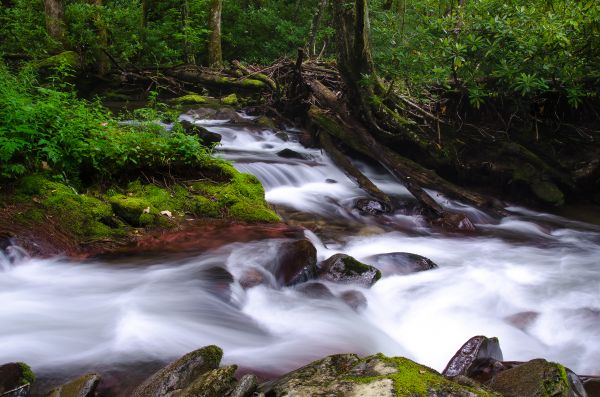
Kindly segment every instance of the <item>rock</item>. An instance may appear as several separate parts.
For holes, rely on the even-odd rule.
[[[234,281],[233,275],[226,269],[220,266],[215,266],[201,270],[202,278],[209,281],[209,284],[205,286],[205,289],[224,301],[229,302],[231,295],[231,285]]]
[[[257,117],[255,121],[258,125],[264,128],[273,130],[277,127],[276,126],[273,120],[265,115],[260,115],[262,116]],[[286,137],[288,135],[284,133]],[[287,142],[287,139],[283,139],[286,140]]]
[[[222,397],[227,395],[233,388],[236,382],[234,375],[237,370],[237,366],[234,365],[212,370],[201,375],[182,391],[174,393],[172,397]]]
[[[376,268],[372,266],[364,264],[349,256],[344,254],[337,254],[322,262],[318,271],[318,278],[333,282],[348,284],[351,283],[366,287],[372,286],[375,282],[381,278],[381,272]]]
[[[258,380],[256,376],[252,374],[247,374],[242,377],[237,384],[228,397],[251,397],[256,390],[258,386]]]
[[[591,378],[593,379],[586,380],[584,383],[584,387],[589,397],[600,397],[600,378]]]
[[[216,113],[217,115],[217,110],[213,108],[197,108],[199,109],[194,109],[187,112],[186,115],[191,117],[194,119],[198,120],[215,119]]]
[[[357,209],[363,214],[368,215],[379,215],[391,212],[391,207],[388,205],[380,201],[368,198],[363,198],[357,200],[354,206]]]
[[[288,142],[289,140],[289,135],[286,133],[288,132],[280,131],[275,134],[275,135],[277,138],[285,142]]]
[[[96,389],[101,379],[100,374],[92,373],[83,376],[75,380],[51,390],[46,397],[94,397]]]
[[[272,272],[280,285],[290,286],[316,278],[317,269],[316,264],[317,263],[316,250],[312,243],[306,239],[283,243],[280,248],[278,256],[273,265]]]
[[[206,98],[204,96],[197,94],[190,94],[172,99],[171,102],[182,105],[199,105],[204,104],[208,102]]]
[[[36,66],[41,69],[46,69],[63,68],[67,67],[74,71],[78,71],[81,67],[81,59],[77,52],[71,51],[65,51],[55,55],[51,56],[37,62]]]
[[[534,323],[539,316],[539,312],[527,311],[525,312],[521,312],[505,317],[506,321],[517,328],[524,330]]]
[[[0,251],[4,251],[5,250],[9,247],[13,245],[12,236],[8,234],[2,233],[0,233]]]
[[[340,297],[346,304],[356,311],[366,308],[368,304],[367,300],[363,293],[355,290],[346,291],[341,294]]]
[[[0,396],[5,397],[19,397],[28,395],[29,391],[29,385],[33,383],[35,379],[35,377],[29,366],[24,363],[8,363],[0,366]]]
[[[494,377],[500,372],[510,368],[511,367],[504,364],[504,363],[498,360],[491,358],[482,358],[474,361],[469,367],[465,375],[459,375],[453,378],[456,382],[456,378],[465,376],[469,378],[482,384],[486,384]]]
[[[389,358],[380,354],[364,358],[360,358],[353,354],[343,354],[330,356],[312,363],[275,380],[259,386],[259,391],[270,397],[297,396],[344,396],[367,397],[425,396],[429,397],[440,396],[472,397],[479,396],[493,396],[495,395],[481,388],[466,387],[445,378],[435,371],[405,358],[399,357]]]
[[[324,284],[316,282],[308,282],[310,283],[305,283],[298,285],[295,289],[305,295],[311,298],[320,299],[334,298],[333,294]]]
[[[380,254],[367,257],[364,261],[376,267],[385,275],[411,274],[412,273],[430,270],[438,268],[438,265],[429,259],[425,257],[415,254],[403,252],[394,252],[392,253]]]
[[[519,397],[523,396],[534,397],[545,397],[547,396],[558,397],[578,396],[577,386],[572,384],[573,382],[568,374],[567,369],[560,364],[552,363],[542,359],[536,359],[498,373],[489,384],[489,387],[507,397]]]
[[[216,346],[212,345],[200,349],[187,354],[164,368],[158,371],[134,390],[131,397],[174,397],[178,391],[185,388],[202,375],[210,371],[217,369],[220,363],[223,353],[222,349]]]
[[[146,223],[144,216],[151,216],[151,214],[145,212],[147,208],[151,208],[151,204],[144,199],[122,195],[117,195],[110,197],[109,201],[115,214],[133,226],[144,226]]]
[[[249,289],[255,287],[264,283],[265,281],[265,275],[257,268],[253,267],[245,270],[241,277],[239,282],[243,289]]]
[[[467,216],[459,213],[455,213],[445,212],[441,217],[437,219],[432,222],[433,224],[446,230],[453,231],[474,231],[476,230],[475,226]]]
[[[297,152],[291,149],[287,148],[285,148],[277,153],[278,156],[284,158],[289,159],[293,159],[308,160],[309,156],[305,154]]]
[[[227,120],[232,123],[245,123],[248,121],[245,119],[237,113],[234,109],[226,107],[217,110],[217,112],[215,115],[215,120]]]
[[[180,123],[184,129],[187,134],[194,135],[198,136],[202,141],[203,144],[207,145],[211,145],[221,143],[222,137],[220,134],[212,132],[201,126],[192,123],[186,120],[182,120]]]
[[[339,182],[333,179],[332,179],[329,178],[324,181],[328,184],[336,184]]]
[[[560,206],[564,204],[565,198],[564,193],[552,182],[543,180],[539,180],[532,183],[530,187],[535,196],[540,200],[545,203],[555,206]]]
[[[497,338],[488,338],[484,336],[475,336],[468,340],[456,353],[452,358],[442,373],[445,377],[452,378],[459,375],[468,375],[469,371],[477,360],[482,360],[491,359],[499,361],[503,360],[502,352]]]

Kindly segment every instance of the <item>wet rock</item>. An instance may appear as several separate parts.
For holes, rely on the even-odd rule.
[[[322,262],[319,268],[318,274],[319,278],[329,281],[334,282],[347,284],[352,283],[365,287],[369,287],[381,278],[381,272],[376,268],[358,261],[352,257],[344,254],[337,254]]]
[[[453,213],[445,212],[443,216],[433,221],[432,223],[437,226],[449,231],[463,231],[467,232],[476,230],[475,226],[467,216],[463,214],[457,213]]]
[[[578,396],[577,386],[573,387],[572,383],[565,367],[559,364],[549,362],[542,359],[536,359],[510,369],[501,372],[489,383],[489,387],[507,397],[519,397],[523,396],[534,397],[544,397],[548,396],[559,397]]]
[[[264,128],[274,130],[276,127],[275,122],[270,118],[264,115],[262,115],[255,119],[256,124]]]
[[[258,387],[258,380],[256,376],[252,374],[247,374],[242,377],[237,384],[228,397],[251,397]]]
[[[333,298],[334,296],[333,294],[324,284],[316,282],[308,282],[310,283],[305,283],[298,285],[295,289],[308,297],[318,299],[322,299]]]
[[[220,134],[212,132],[201,126],[192,123],[186,120],[182,120],[180,123],[184,129],[187,134],[194,135],[198,136],[205,145],[211,145],[221,143],[222,137]]]
[[[12,239],[10,235],[9,234],[1,233],[0,234],[0,251],[4,251],[5,250],[9,247],[13,245]]]
[[[465,376],[482,384],[486,384],[494,377],[500,372],[510,368],[511,367],[504,364],[504,363],[498,360],[491,358],[483,358],[481,359],[476,359],[469,367],[465,375],[459,375],[453,378],[454,381],[456,378]]]
[[[188,386],[202,375],[210,371],[217,369],[220,363],[223,353],[222,349],[216,346],[208,346],[189,353],[157,372],[134,390],[131,397],[174,397],[176,392]]]
[[[333,179],[329,179],[329,178],[325,180],[326,183],[331,184],[336,184],[339,182]]]
[[[101,379],[100,375],[95,373],[91,373],[51,390],[46,397],[92,397],[96,395],[95,393],[98,385]]]
[[[523,330],[527,328],[534,323],[537,318],[539,317],[539,313],[530,311],[522,312],[506,317],[505,320],[512,325],[519,329]]]
[[[467,375],[477,360],[482,360],[491,359],[499,361],[503,360],[502,352],[497,338],[488,338],[484,336],[475,336],[468,340],[457,352],[452,358],[442,373],[446,377],[451,378],[460,375]]]
[[[35,377],[29,366],[24,363],[8,363],[0,366],[0,396],[5,397],[19,397],[29,395],[29,385],[33,383],[35,379]]]
[[[216,113],[217,115],[217,110],[213,108],[196,108],[198,109],[194,109],[187,112],[186,115],[198,120],[213,119],[215,119]]]
[[[248,121],[245,119],[237,113],[234,109],[226,107],[217,110],[217,112],[215,115],[215,120],[226,120],[232,123],[245,123]]]
[[[391,212],[391,208],[389,205],[374,199],[367,198],[363,198],[357,200],[354,206],[357,209],[363,214],[368,215],[379,215]]]
[[[233,275],[226,269],[220,266],[213,266],[201,271],[201,278],[210,281],[206,287],[209,292],[225,301],[229,301],[231,294],[231,285],[234,281]]]
[[[273,273],[277,281],[281,285],[290,286],[316,278],[317,269],[316,266],[317,261],[316,250],[312,243],[307,240],[299,240],[282,244],[279,250],[279,255],[275,262],[273,269]]]
[[[249,289],[255,287],[264,283],[265,281],[265,274],[257,268],[249,268],[251,269],[246,269],[241,277],[239,282],[243,289]]]
[[[182,391],[174,393],[172,397],[222,397],[227,395],[235,386],[236,380],[234,375],[238,367],[234,365],[212,370],[201,375]]]
[[[600,378],[591,378],[593,379],[586,380],[584,383],[584,387],[589,397],[600,397]]]
[[[277,153],[278,156],[284,158],[289,159],[293,159],[308,160],[309,156],[305,154],[301,153],[298,152],[288,148],[285,148]]]
[[[275,135],[277,138],[285,142],[288,142],[290,138],[289,139],[289,135],[286,132],[282,131],[280,131],[275,134]]]
[[[446,379],[434,370],[416,363],[408,359],[399,357],[389,358],[380,354],[363,358],[357,356],[353,354],[343,354],[330,356],[312,363],[288,374],[278,379],[259,386],[259,391],[273,397],[294,396],[345,396],[376,397],[417,396],[465,396],[493,396],[493,394],[481,388],[466,387]]]
[[[394,252],[392,253],[380,254],[367,257],[364,261],[380,269],[383,274],[386,275],[410,274],[412,273],[430,270],[438,268],[438,265],[429,259],[425,257],[415,254],[403,252]]]
[[[349,307],[356,311],[366,308],[368,303],[366,298],[362,292],[354,290],[346,291],[341,294],[340,297]]]

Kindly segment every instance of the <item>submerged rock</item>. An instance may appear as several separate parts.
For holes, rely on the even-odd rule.
[[[310,298],[321,299],[333,298],[334,296],[333,294],[324,284],[316,282],[309,282],[298,285],[295,289]]]
[[[249,289],[265,283],[266,276],[261,269],[255,267],[251,267],[253,268],[246,269],[242,275],[239,281],[240,285],[245,289]]]
[[[575,374],[569,375],[569,371],[561,365],[556,363],[552,363],[542,359],[536,359],[499,373],[493,379],[489,384],[489,387],[507,397],[519,397],[523,396],[534,397],[544,397],[548,396],[559,397],[587,396],[580,380]]]
[[[173,397],[177,395],[176,393],[188,386],[202,375],[210,371],[217,369],[220,363],[223,353],[222,349],[216,346],[212,345],[200,349],[187,354],[179,359],[160,370],[153,375],[134,390],[131,397]]]
[[[381,272],[376,268],[358,261],[352,257],[344,254],[337,254],[321,263],[318,273],[319,278],[333,282],[348,284],[350,283],[357,284],[364,287],[369,287],[381,278]]]
[[[278,156],[284,158],[289,159],[293,159],[308,160],[309,156],[305,154],[301,153],[298,152],[288,148],[285,148],[277,153]]]
[[[98,385],[101,379],[100,374],[92,373],[83,376],[70,382],[53,389],[48,393],[47,397],[92,397],[96,395],[95,393]]]
[[[341,294],[340,297],[347,305],[356,311],[360,310],[367,307],[368,303],[365,296],[362,292],[354,290],[346,291]]]
[[[488,338],[484,336],[475,336],[468,340],[456,353],[452,358],[442,373],[445,376],[451,378],[461,375],[469,376],[469,373],[477,363],[477,361],[491,359],[499,361],[503,360],[502,352],[497,338]]]
[[[435,371],[405,358],[398,357],[390,358],[380,354],[364,358],[360,358],[353,354],[343,354],[330,356],[312,363],[288,374],[278,379],[259,386],[259,390],[269,396],[277,397],[290,396],[354,396],[359,397],[434,396],[458,396],[462,397],[487,396],[494,396],[494,394],[482,388],[466,387],[445,378]]]
[[[357,200],[354,206],[357,209],[363,214],[370,215],[379,215],[391,212],[391,207],[387,204],[380,201],[368,198],[363,198]]]
[[[188,386],[184,389],[171,395],[174,397],[222,397],[227,395],[233,388],[236,382],[234,375],[238,367],[234,365],[221,368],[214,369],[203,374],[196,379]]]
[[[391,253],[381,254],[370,256],[365,258],[365,262],[371,264],[376,267],[385,275],[409,274],[438,268],[438,265],[428,258],[415,254],[403,252],[395,252]]]
[[[35,377],[29,366],[24,363],[8,363],[0,366],[0,396],[5,397],[19,397],[29,395],[29,385],[33,383],[35,379]]]

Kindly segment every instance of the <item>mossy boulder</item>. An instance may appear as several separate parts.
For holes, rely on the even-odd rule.
[[[436,269],[438,265],[428,258],[416,254],[404,252],[392,252],[394,253],[389,253],[373,255],[364,259],[365,262],[374,266],[380,270],[385,275],[411,274],[412,273]]]
[[[232,94],[231,94],[222,98],[221,97],[221,102],[223,105],[232,106],[236,106],[240,103],[239,102],[237,95],[234,93]]]
[[[212,345],[200,349],[187,354],[157,372],[135,389],[131,397],[171,397],[176,396],[179,391],[186,388],[203,375],[218,368],[223,354],[222,348]]]
[[[209,101],[208,100],[207,98],[201,95],[197,94],[188,94],[183,96],[172,99],[171,102],[175,104],[184,105],[196,105],[205,104]]]
[[[72,51],[65,51],[60,53],[46,58],[42,60],[37,63],[37,67],[41,69],[52,69],[64,67],[68,67],[72,70],[78,70],[81,65],[79,56],[76,52]]]
[[[565,197],[563,192],[553,183],[549,181],[541,181],[537,180],[539,181],[534,181],[531,185],[531,189],[534,194],[538,199],[547,204],[554,206],[559,206],[563,205],[565,201]]]
[[[445,378],[435,371],[405,358],[399,357],[390,358],[380,354],[363,358],[357,356],[353,354],[343,354],[330,356],[312,363],[288,374],[278,379],[259,386],[259,390],[270,396],[276,397],[291,396],[344,396],[379,397],[420,396],[424,397],[433,396],[462,396],[466,397],[483,396],[494,396],[497,395],[481,387],[472,387],[460,385]]]
[[[0,395],[4,396],[4,393],[7,393],[16,389],[28,391],[30,389],[26,386],[31,384],[35,381],[35,377],[31,369],[27,364],[18,362],[19,363],[8,363],[0,366]],[[11,394],[7,394],[7,396],[11,396]]]
[[[489,385],[490,388],[500,393],[506,397],[519,397],[523,396],[534,397],[569,397],[581,395],[577,390],[583,389],[581,382],[574,374],[569,375],[570,371],[560,364],[549,362],[543,359],[536,359],[501,372],[493,378]]]
[[[132,226],[147,226],[155,221],[155,214],[150,214],[150,210],[156,213],[156,209],[145,199],[120,194],[110,197],[110,203],[115,214],[123,219]]]
[[[222,397],[228,395],[230,391],[234,388],[236,381],[234,375],[238,367],[234,365],[212,370],[201,375],[183,390],[174,394],[173,397]]]
[[[98,385],[101,379],[100,375],[94,373],[90,373],[63,385],[51,390],[46,397],[91,397],[96,395],[95,393]]]
[[[318,274],[319,278],[325,280],[338,283],[349,284],[356,284],[365,287],[370,287],[381,278],[381,273],[377,268],[363,263],[350,256],[343,254],[337,254],[320,263]]]

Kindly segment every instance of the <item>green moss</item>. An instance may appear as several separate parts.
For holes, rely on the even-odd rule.
[[[233,93],[221,99],[221,103],[224,105],[231,106],[235,106],[239,104],[238,98],[235,93]]]
[[[200,104],[204,104],[208,102],[207,98],[203,96],[196,94],[190,94],[175,98],[170,101],[177,104],[185,105],[183,104],[193,104],[191,105]]]
[[[55,68],[65,66],[67,66],[73,69],[78,69],[80,65],[80,61],[79,56],[76,52],[72,51],[65,51],[58,54],[47,58],[38,62],[37,65],[38,68]]]
[[[352,257],[348,256],[342,259],[345,266],[345,271],[347,276],[353,276],[357,274],[362,274],[374,269],[376,270],[375,281],[379,280],[381,277],[381,272],[377,269],[371,266],[365,264],[359,261]]]
[[[209,345],[199,350],[200,355],[203,359],[205,363],[214,368],[218,368],[222,359],[223,355],[223,350],[219,347],[215,345]]]
[[[18,364],[21,370],[21,378],[19,381],[20,384],[32,384],[35,380],[35,376],[31,368],[26,364],[22,362],[20,362],[16,364]]]
[[[116,215],[120,217],[133,226],[143,226],[141,222],[141,217],[146,210],[156,212],[156,210],[147,200],[140,198],[131,196],[119,195],[110,197],[110,203]]]
[[[495,395],[480,389],[476,389],[456,384],[445,378],[438,373],[431,369],[414,362],[406,358],[400,357],[389,358],[382,354],[378,354],[364,359],[369,360],[375,359],[396,367],[397,371],[387,375],[367,377],[349,377],[352,382],[370,383],[382,379],[391,379],[394,383],[394,389],[397,396],[427,396],[429,391],[433,391],[438,395],[451,395],[453,390],[462,390],[466,389],[478,396],[490,397]]]
[[[266,89],[270,87],[267,84],[259,80],[251,79],[240,79],[229,77],[219,77],[214,80],[214,82],[220,85],[228,86],[235,85],[239,86],[243,88],[254,89]]]
[[[531,184],[531,189],[535,196],[546,203],[556,206],[560,206],[564,204],[565,199],[564,195],[560,189],[553,183],[546,181],[537,181]]]
[[[193,212],[199,216],[205,217],[216,218],[220,217],[222,215],[221,210],[219,204],[212,200],[200,195],[195,197],[195,206]]]

